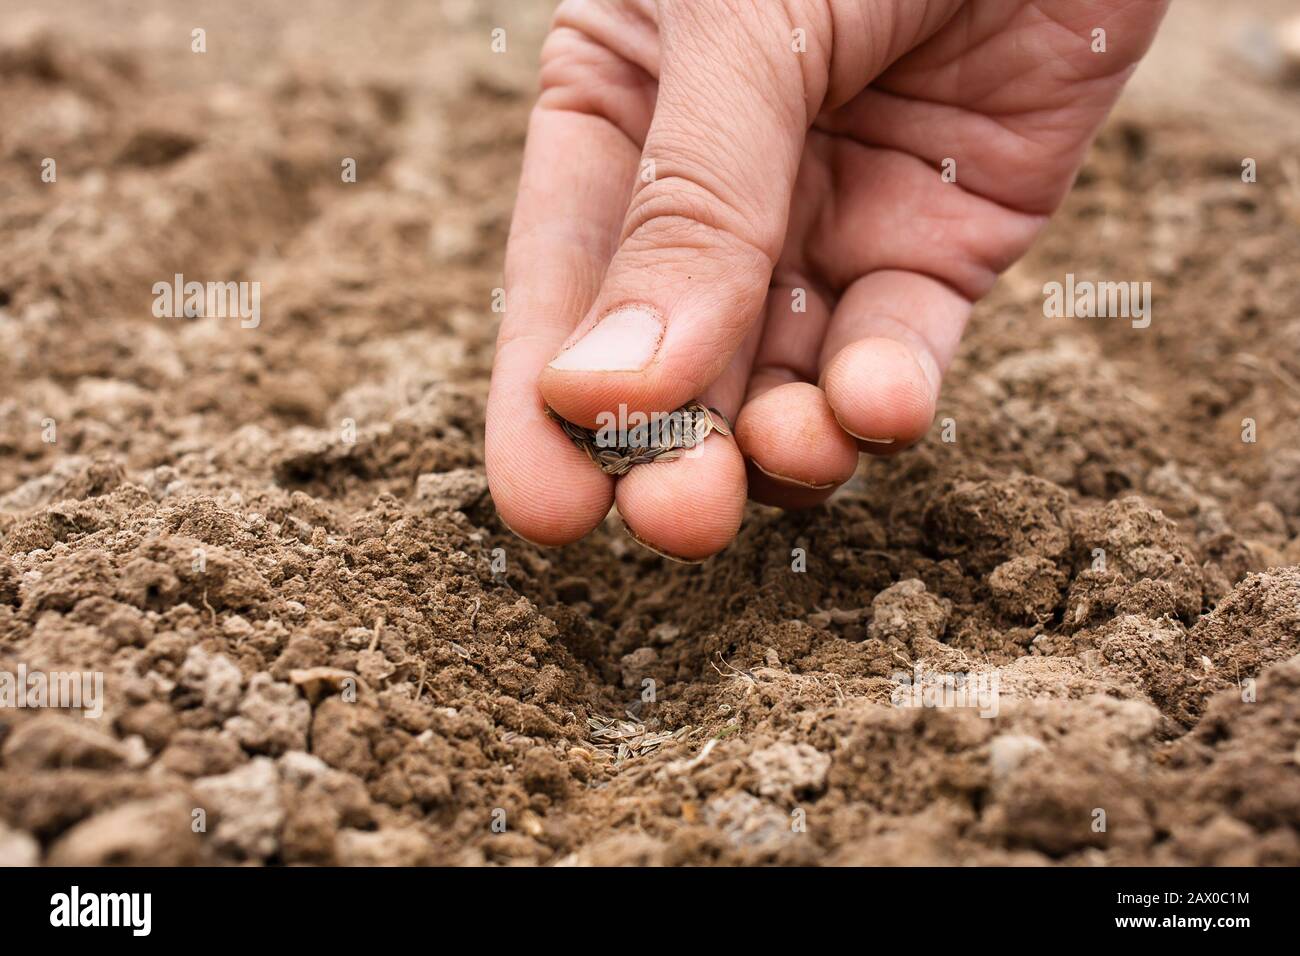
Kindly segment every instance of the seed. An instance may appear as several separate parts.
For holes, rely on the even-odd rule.
[[[652,421],[652,427],[616,433],[616,444],[601,431],[587,429],[565,420],[548,406],[545,412],[559,425],[575,446],[582,450],[604,473],[615,476],[625,475],[635,465],[672,461],[681,457],[685,451],[699,445],[714,431],[726,436],[731,434],[730,424],[720,412],[692,399],[671,415]]]
[[[596,751],[612,759],[615,765],[649,754],[668,743],[683,740],[690,733],[691,727],[683,727],[673,732],[652,732],[644,725],[636,722],[611,719],[596,714],[588,717],[591,738]]]

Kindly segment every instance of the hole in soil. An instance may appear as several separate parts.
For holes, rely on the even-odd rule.
[[[119,153],[116,161],[123,165],[145,167],[156,167],[171,164],[193,151],[198,145],[198,140],[184,133],[178,131],[157,129],[144,129],[134,133]]]

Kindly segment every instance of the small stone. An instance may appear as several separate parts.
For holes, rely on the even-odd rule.
[[[353,829],[342,829],[336,835],[335,848],[337,862],[344,866],[413,866],[426,865],[431,861],[432,847],[428,839],[417,831],[406,829],[395,829],[372,831],[361,831]]]
[[[1287,78],[1293,82],[1300,82],[1300,17],[1293,17],[1280,25],[1277,30],[1277,41]]]
[[[232,614],[225,619],[222,624],[222,631],[225,636],[233,640],[247,639],[255,633],[251,624],[240,615]]]
[[[1002,780],[1019,768],[1021,764],[1035,754],[1043,752],[1047,749],[1044,744],[1036,738],[1021,734],[1004,733],[996,736],[989,743],[989,766],[994,780]]]
[[[800,795],[818,794],[824,791],[832,759],[805,742],[795,744],[780,742],[756,751],[750,755],[748,761],[758,778],[755,788],[759,795],[789,801]]]
[[[870,613],[868,608],[848,609],[832,608],[827,610],[814,612],[808,615],[806,620],[809,625],[818,628],[826,629],[832,626],[845,626],[857,624],[862,618]]]
[[[790,817],[772,804],[743,791],[711,797],[702,807],[702,817],[705,823],[719,831],[729,842],[739,847],[770,847],[786,841],[793,835]]]
[[[658,652],[652,647],[642,647],[620,658],[620,665],[622,676],[622,686],[626,689],[640,689],[642,685],[642,680],[649,676],[648,670],[658,661]]]
[[[264,860],[274,855],[278,847],[280,829],[285,813],[280,790],[280,779],[274,762],[266,757],[258,757],[241,767],[220,776],[200,778],[194,782],[194,788],[203,802],[203,808],[218,820],[211,839],[218,851],[242,860]]]
[[[242,674],[237,666],[222,654],[213,655],[198,647],[192,647],[187,654],[179,672],[178,679],[181,685],[201,696],[204,705],[224,717],[234,713],[239,705],[243,680]]]
[[[152,755],[147,745],[142,737],[137,734],[126,738],[123,743],[126,765],[132,769],[139,769],[145,767],[151,760]]]
[[[40,861],[40,845],[35,838],[23,831],[10,828],[7,824],[0,820],[0,868],[37,866]]]
[[[661,646],[670,644],[677,640],[681,633],[681,628],[677,625],[667,622],[656,625],[650,632],[650,639],[655,644]]]
[[[303,751],[291,751],[282,755],[279,760],[279,766],[281,774],[284,780],[297,786],[302,786],[322,776],[330,770],[329,766],[318,757]]]
[[[239,714],[226,722],[225,729],[234,734],[244,748],[251,752],[277,755],[289,750],[306,750],[312,708],[299,694],[296,687],[288,683],[277,683],[268,673],[260,672],[250,680],[248,691],[239,707]]]

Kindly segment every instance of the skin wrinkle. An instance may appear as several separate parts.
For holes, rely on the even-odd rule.
[[[766,256],[774,261],[778,255],[785,228],[785,216],[770,223],[758,222],[761,210],[746,207],[743,190],[734,188],[721,176],[710,173],[709,163],[699,158],[699,154],[726,155],[731,162],[743,166],[749,155],[743,145],[723,139],[723,130],[712,124],[702,124],[709,134],[684,133],[701,124],[688,117],[671,116],[652,129],[651,136],[656,141],[645,144],[645,158],[655,161],[655,181],[639,185],[629,210],[625,234],[635,225],[639,205],[662,197],[666,203],[678,198],[671,185],[677,181],[699,191],[714,225],[724,225],[717,211],[728,213],[725,228],[757,246],[772,249]],[[751,169],[740,174],[741,183],[769,179],[761,167],[764,157],[748,164]],[[790,157],[777,174],[783,179],[792,181],[797,170],[797,157]],[[745,235],[755,229],[755,234]]]
[[[798,75],[797,95],[788,95],[782,98],[786,113],[787,128],[807,128],[818,110],[809,102],[804,65],[800,60],[796,59],[791,65],[786,67],[786,72]],[[782,53],[780,60],[770,56],[761,58],[770,75],[769,80],[776,90],[788,89],[791,85],[788,79],[776,65],[783,62],[790,63],[786,55],[794,31],[788,13],[780,20],[779,27],[769,27],[773,35],[779,35],[786,41],[784,45],[773,44],[773,49],[780,49]],[[806,51],[800,56],[808,56]],[[781,11],[786,12],[783,5]]]
[[[823,109],[836,109],[848,102],[864,87],[877,80],[882,71],[887,70],[891,62],[942,31],[954,17],[964,10],[961,0],[948,0],[944,3],[929,2],[899,6],[891,4],[872,4],[863,0],[827,0],[833,43],[841,48],[833,49],[828,71],[830,75],[829,88]],[[900,9],[910,12],[921,10],[910,41],[900,42],[899,34],[901,26],[895,15]],[[852,54],[852,48],[845,50],[842,45],[851,43],[864,37],[871,50],[857,57]],[[862,64],[859,69],[844,76],[834,76],[836,62]],[[934,23],[926,22],[932,11],[938,10]],[[845,15],[855,18],[857,23],[843,24]]]
[[[680,192],[675,190],[659,191],[647,199],[634,200],[625,229],[623,243],[629,242],[634,236],[648,232],[653,225],[661,226],[666,221],[678,221],[702,228],[733,241],[699,245],[700,250],[728,247],[738,243],[760,256],[767,265],[768,274],[775,266],[784,235],[784,222],[779,230],[773,229],[767,234],[746,234],[752,231],[743,225],[744,219],[740,214],[712,196],[701,198],[696,205],[683,209],[683,192],[691,192],[690,187],[705,188],[674,174],[670,180],[689,183],[688,188]],[[729,221],[717,215],[719,209],[731,212],[733,221]]]
[[[918,155],[900,144],[881,142],[853,132],[847,125],[839,126],[822,126],[814,127],[828,135],[846,138],[869,148],[890,149],[911,155]],[[1000,205],[1016,213],[1035,215],[1052,211],[1059,200],[1048,207],[1035,208],[1018,206],[1003,199],[972,188],[959,178],[959,182],[953,184],[972,195]],[[1005,125],[995,117],[977,116],[971,113],[968,118],[947,120],[952,124],[987,119],[1003,131],[1035,149],[1042,148],[1040,143]],[[937,166],[946,155],[961,155],[962,150],[939,150],[920,157],[929,165]],[[936,110],[964,114],[964,108],[935,103],[930,105]],[[909,100],[883,91],[874,91],[876,95],[896,100],[905,105]],[[978,143],[979,138],[962,135],[959,139]],[[1058,190],[1062,198],[1066,192]]]
[[[1047,108],[1022,111],[1013,117],[1028,121],[1030,117],[1056,119],[1057,123],[1037,123],[1040,133],[1038,137],[1012,127],[1013,114],[993,115],[974,112],[964,107],[933,101],[914,99],[881,90],[871,90],[872,99],[885,100],[888,110],[906,110],[909,103],[921,103],[935,112],[928,125],[978,124],[987,121],[1009,136],[1014,137],[1029,149],[1058,152],[1057,148],[1044,141],[1072,132],[1083,124],[1083,118],[1071,118],[1075,112],[1067,109]],[[907,152],[911,151],[900,144],[873,139],[864,132],[854,133],[847,119],[843,122],[820,124],[816,127],[827,134],[846,137],[866,146],[876,146]],[[1054,189],[1058,197],[1051,205],[1038,208],[1023,207],[960,183],[962,189],[979,197],[999,204],[1013,211],[1029,214],[1043,214],[1051,212],[1068,191],[1068,185]],[[1027,163],[1021,154],[999,159],[1004,164],[1026,163],[1032,172],[1043,163]],[[960,138],[979,147],[987,137],[962,134]],[[929,163],[937,163],[941,157],[938,151],[924,156]],[[877,109],[875,115],[869,117],[868,122],[876,121],[881,111]],[[1086,106],[1077,109],[1091,111],[1096,107]]]
[[[630,4],[591,3],[584,0],[565,0],[556,10],[552,30],[557,27],[573,31],[615,54],[621,59],[640,70],[653,82],[657,83],[660,71],[659,29],[657,21]],[[619,20],[621,14],[628,14],[628,26],[624,26]]]
[[[957,59],[931,49],[933,64],[927,62],[925,48],[913,51],[907,62],[891,65],[873,84],[876,88],[925,101],[958,105],[987,114],[1018,111],[999,109],[987,100],[1028,86],[1035,90],[1036,108],[1055,109],[1078,100],[1078,87],[1082,84],[1111,84],[1136,63],[1136,57],[1129,57],[1116,53],[1102,59],[1088,51],[1084,62],[1119,63],[1117,68],[1100,72],[1079,71],[1071,76],[1063,78],[1051,72],[1054,65],[1068,61],[1068,56],[1081,41],[1088,38],[1062,27],[1068,39],[1062,49],[1051,49],[1044,54],[1029,54],[1024,70],[1013,74],[996,74],[992,83],[974,84],[963,71],[970,62],[978,60],[978,51],[987,44],[1005,40],[1009,34],[1008,25],[1024,7],[1012,9],[1010,17],[992,21],[992,28],[972,47],[968,36],[959,44],[947,44],[963,51]],[[1045,90],[1031,81],[1036,72],[1045,73],[1062,93],[1062,100],[1044,99]],[[931,90],[943,89],[947,98],[921,97],[908,87],[919,85]],[[1012,35],[1034,30],[1037,24],[1020,24]],[[940,86],[935,86],[945,72],[954,74]],[[967,12],[962,14],[968,21],[973,14]]]
[[[784,383],[798,382],[811,383],[815,380],[816,376],[813,372],[799,369],[787,364],[767,362],[754,366],[751,377],[753,379],[766,375],[782,379]]]
[[[987,258],[984,262],[969,256],[957,261],[978,273],[978,281],[963,282],[956,274],[944,274],[913,263],[883,259],[871,263],[869,267],[833,279],[828,263],[818,268],[816,263],[839,254],[835,238],[845,235],[850,226],[841,217],[852,213],[837,206],[830,210],[832,221],[828,228],[812,230],[828,242],[816,245],[809,252],[811,263],[827,280],[829,285],[841,292],[864,274],[890,269],[917,272],[930,276],[952,288],[971,302],[987,293],[1001,271],[1019,256],[1012,256],[1006,265],[1001,264],[1001,258]],[[931,171],[925,161],[905,151],[875,146],[866,146],[845,137],[833,137],[829,148],[851,147],[905,158]],[[1047,221],[1045,216],[1020,213],[961,188],[962,193],[974,200],[992,206],[1012,217],[1028,220],[1023,226],[1036,232]],[[967,224],[983,220],[988,213],[974,211],[945,221]],[[945,230],[939,238],[947,241],[946,254],[941,261],[950,263],[953,242]],[[837,156],[832,168],[856,165],[841,156]],[[931,222],[944,222],[932,213],[928,218]],[[829,243],[822,256],[816,251]],[[838,194],[844,195],[843,187],[839,187]],[[945,184],[945,189],[952,186],[960,184]]]
[[[707,113],[714,102],[727,103],[727,91],[739,88],[738,84],[754,85],[756,77],[753,71],[755,66],[761,67],[767,77],[763,95],[753,98],[753,105],[778,106],[786,115],[776,118],[780,127],[788,129],[807,128],[811,114],[804,94],[791,97],[788,71],[800,74],[802,92],[803,66],[797,61],[783,73],[779,64],[790,62],[786,43],[764,42],[771,38],[786,39],[792,30],[788,14],[783,21],[763,24],[755,29],[741,30],[735,25],[742,21],[740,17],[730,16],[706,26],[720,34],[732,31],[735,35],[728,51],[733,55],[718,63],[718,70],[727,73],[720,78],[718,98],[691,96]],[[759,4],[753,8],[754,15],[761,17],[778,8],[784,11],[784,5]],[[692,3],[687,5],[694,16],[706,16],[709,8],[705,4]],[[701,60],[708,60],[707,49],[693,50],[692,65]],[[732,144],[744,150],[749,144]],[[772,55],[779,49],[781,56]]]
[[[864,5],[859,3],[848,3],[848,13],[858,21],[855,25],[841,26],[843,15],[843,4],[831,0],[828,4],[831,22],[832,53],[828,69],[828,101],[822,107],[836,108],[849,100],[859,87],[878,71],[884,60],[886,51],[877,46],[884,31],[877,29],[869,21],[872,12]],[[873,48],[870,52],[859,57],[852,55],[852,51],[841,52],[835,48],[840,42],[854,43]],[[865,68],[841,77],[835,75],[835,63],[852,63],[862,61]],[[843,89],[844,93],[837,93],[837,88]]]
[[[718,292],[717,283],[725,283],[730,289],[731,307],[736,308],[745,303],[747,284],[734,281],[741,267],[735,263],[741,252],[753,258],[750,268],[756,278],[762,273],[762,280],[770,273],[770,264],[764,257],[762,251],[746,244],[728,233],[680,216],[664,215],[652,220],[628,240],[633,254],[640,254],[643,248],[638,242],[645,242],[644,251],[653,259],[640,266],[638,286],[644,284],[647,275],[673,284],[662,295],[665,306],[683,296],[689,296],[689,282],[706,279],[715,283],[714,293]],[[712,231],[730,241],[732,249],[728,250],[716,243],[708,243],[698,236],[701,231]],[[626,284],[624,280],[612,288],[624,299],[636,298],[640,293],[630,290],[619,292]],[[663,235],[670,230],[676,230],[667,240]]]
[[[787,27],[787,35],[793,43],[793,29],[804,28],[805,52],[796,58],[800,74],[805,119],[804,126],[810,125],[824,105],[830,85],[831,60],[834,41],[833,16],[828,7],[822,8],[827,14],[823,17],[816,17],[817,5],[806,15],[810,22],[806,24],[798,21],[787,0],[783,5]]]
[[[633,147],[639,151],[644,128],[648,125],[653,104],[638,102],[645,99],[644,93],[628,98],[593,96],[586,81],[589,77],[583,71],[591,68],[573,58],[574,54],[564,50],[557,54],[544,49],[541,70],[542,87],[535,110],[551,110],[578,113],[602,120],[622,133]],[[637,110],[624,110],[616,107],[625,100],[628,105],[636,103]],[[598,89],[601,93],[609,91],[603,83]]]
[[[1124,66],[1113,71],[1096,74],[1083,70],[1066,81],[1070,83],[1093,80],[1113,79],[1125,70],[1132,71],[1145,48],[1129,53],[1122,50],[1114,51],[1115,56]],[[1050,11],[1046,10],[1041,3],[1030,0],[1026,7],[1040,13],[1043,23],[1054,23],[1071,38],[1065,48],[1065,52],[1052,58],[1062,63],[1070,63],[1068,54],[1074,44],[1085,36],[1091,41],[1090,32],[1082,35],[1069,28],[1061,19],[1052,16]],[[1086,55],[1082,52],[1077,54],[1082,63],[1097,62],[1099,58],[1089,51]],[[1128,6],[1138,6],[1151,0],[1136,0]],[[1125,38],[1125,34],[1121,29],[1117,35],[1122,43]],[[1112,51],[1109,45],[1110,37],[1108,32],[1108,51]],[[1112,12],[1109,16],[1112,20],[1116,15]]]

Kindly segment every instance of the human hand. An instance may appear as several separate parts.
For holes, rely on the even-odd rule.
[[[579,539],[601,522],[613,501],[639,541],[672,557],[696,561],[725,547],[739,528],[745,497],[790,508],[818,504],[854,473],[859,453],[892,454],[918,440],[930,426],[941,382],[974,303],[1027,247],[1067,192],[1093,136],[1155,33],[1166,0],[565,0],[542,52],[541,95],[532,116],[506,264],[506,305],[487,410],[486,457],[490,488],[503,521],[527,539],[554,546]],[[596,469],[544,412],[547,404],[570,422],[594,428],[599,413],[671,411],[697,396],[732,419],[734,437],[712,436],[691,457],[636,467],[617,481]]]

